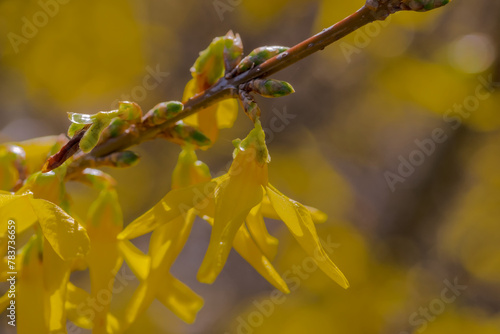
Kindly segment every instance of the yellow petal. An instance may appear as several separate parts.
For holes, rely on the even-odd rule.
[[[189,235],[194,220],[196,216],[194,208],[188,211],[187,217],[179,216],[175,219],[167,224],[163,225],[154,231],[150,239],[149,252],[151,259],[151,266],[149,275],[140,285],[135,292],[133,297],[127,308],[125,320],[127,326],[134,322],[136,318],[148,308],[155,298],[163,298],[163,301],[166,306],[181,310],[174,312],[182,314],[182,320],[189,321],[194,318],[197,311],[193,314],[184,310],[184,308],[191,309],[191,304],[182,306],[177,304],[172,305],[175,301],[168,302],[165,296],[167,292],[162,292],[163,289],[168,290],[174,288],[167,284],[166,278],[172,276],[169,272],[171,266],[182,249]]]
[[[39,237],[33,236],[23,249],[24,254],[23,259],[22,271],[18,274],[16,285],[16,315],[17,333],[21,334],[44,333],[48,333],[48,327],[46,321],[47,314],[46,309],[48,302],[45,296],[43,274],[43,268],[41,248],[41,241]]]
[[[19,178],[19,170],[15,166],[20,164],[20,161],[15,161],[17,160],[15,154],[12,150],[7,148],[16,147],[17,150],[23,153],[21,148],[17,146],[11,145],[0,145],[0,189],[8,190],[14,187],[16,183]],[[25,157],[25,153],[19,156]]]
[[[332,279],[344,288],[348,288],[349,284],[342,272],[338,268],[329,258],[322,246],[317,235],[317,233],[309,211],[299,203],[288,198],[282,194],[272,186],[268,185],[266,189],[271,203],[273,207],[287,226],[290,231],[308,255],[312,257],[321,269]]]
[[[150,262],[151,260],[149,256],[145,254],[129,241],[128,240],[118,241],[118,248],[121,254],[127,263],[134,274],[139,280],[143,281],[147,278],[149,274]]]
[[[215,143],[218,137],[219,130],[217,122],[217,118],[218,104],[214,104],[202,110],[197,113],[198,119],[198,124],[199,129],[204,135],[210,139],[211,143]],[[206,149],[210,146],[206,146],[201,149]]]
[[[115,316],[110,313],[108,313],[107,318],[107,322],[106,333],[110,334],[117,333],[122,333],[121,329],[121,325],[119,321]]]
[[[192,78],[194,79],[189,80],[184,89],[183,97],[182,100],[184,103],[190,98],[194,96],[197,92],[197,84],[196,79]],[[198,122],[198,118],[197,113],[184,118],[183,120],[186,124],[191,125],[196,127],[199,125]]]
[[[188,210],[194,207],[201,208],[207,205],[205,202],[209,200],[217,182],[212,181],[199,184],[189,187],[172,190],[158,203],[151,209],[128,225],[118,236],[119,239],[131,239],[150,232],[161,225],[167,223],[180,215],[186,214]]]
[[[155,287],[151,286],[150,282],[144,280],[135,291],[127,306],[124,317],[122,321],[122,327],[126,329],[128,327],[135,322],[138,317],[144,312],[145,312],[150,305],[153,301],[155,297]]]
[[[53,136],[41,137],[17,143],[17,145],[21,146],[24,150],[26,154],[26,163],[27,171],[28,175],[40,170],[49,156],[57,152],[62,145],[66,140],[64,134],[59,136]]]
[[[281,220],[279,216],[276,212],[274,208],[272,206],[269,200],[268,196],[264,196],[264,198],[262,202],[262,213],[265,217],[277,220]],[[317,224],[323,223],[327,220],[328,216],[323,212],[313,207],[307,206],[308,205],[303,205],[310,213],[314,223]]]
[[[238,113],[239,109],[238,99],[227,99],[218,103],[217,116],[217,124],[219,129],[227,128],[231,128],[236,120]]]
[[[43,274],[44,290],[48,298],[49,324],[49,328],[51,332],[62,332],[66,330],[66,310],[65,312],[66,287],[69,280],[70,268],[70,263],[64,261],[55,253],[50,244],[45,239],[43,247]]]
[[[235,157],[228,172],[228,177],[220,179],[215,190],[215,208],[214,221],[209,246],[197,275],[198,281],[209,284],[213,283],[224,266],[232,246],[234,237],[252,208],[259,204],[263,197],[263,186],[267,184],[268,172],[267,163],[269,158],[264,139],[264,133],[259,122],[244,140],[240,142],[236,150]]]
[[[250,233],[255,242],[265,256],[272,261],[275,257],[277,252],[279,241],[278,243],[278,239],[268,233],[261,211],[261,204],[252,209],[246,219],[247,226]]]
[[[168,272],[170,268],[183,248],[189,236],[194,221],[196,217],[195,209],[191,209],[185,217],[179,216],[168,224],[163,225],[152,233],[149,246],[150,248],[149,253],[151,257],[151,270],[155,270],[161,267]]]
[[[328,218],[327,214],[323,212],[316,208],[305,205],[304,206],[309,212],[314,223],[316,224],[325,223]]]
[[[107,189],[101,191],[97,199],[92,204],[89,209],[89,217],[87,227],[88,232],[95,234],[96,237],[100,236],[108,240],[115,240],[118,233],[122,230],[123,222],[123,217],[120,204],[115,189]]]
[[[116,237],[121,229],[123,223],[122,212],[118,200],[116,192],[113,188],[104,187],[100,192],[98,197],[92,204],[89,210],[89,216],[87,222],[87,231],[90,239],[91,247],[86,259],[89,271],[91,287],[90,300],[94,300],[98,306],[92,312],[93,334],[108,333],[108,313],[116,274],[123,263],[123,259],[119,251]]]
[[[156,297],[159,301],[167,307],[178,317],[185,322],[190,324],[194,322],[198,311],[202,308],[204,303],[203,299],[183,283],[174,277],[170,275],[165,278],[165,284],[160,286],[157,292]]]
[[[233,243],[233,247],[240,255],[244,259],[262,276],[275,287],[284,293],[288,293],[290,292],[287,285],[280,276],[255,241],[250,235],[245,225],[242,225],[235,236]],[[205,215],[204,220],[213,226],[213,219]]]
[[[10,195],[0,194],[0,238],[7,238],[8,224],[9,220],[15,221],[15,226],[16,234],[20,234],[32,226],[38,219],[33,210],[29,201],[32,196],[31,194],[21,195]]]
[[[84,290],[76,286],[73,283],[69,282],[66,288],[66,301],[64,306],[69,320],[79,327],[87,329],[92,329],[92,325],[93,311],[91,313],[92,317],[86,315],[91,311],[84,309],[90,299],[90,295]]]
[[[91,248],[87,257],[88,266],[91,286],[90,300],[94,300],[98,306],[94,308],[92,318],[94,334],[107,333],[107,322],[110,303],[113,292],[113,286],[115,281],[115,277],[124,260],[120,255],[116,242],[106,242],[98,241],[94,243],[91,236]]]
[[[243,225],[237,233],[233,243],[233,246],[237,252],[269,282],[276,288],[285,293],[289,293],[290,291],[287,285],[275,269],[269,260],[257,245],[250,235],[246,227]]]
[[[90,245],[90,241],[85,229],[77,222],[59,207],[53,203],[40,199],[31,199],[30,203],[38,218],[44,236],[51,245],[55,252],[64,260],[70,260],[79,256],[83,256],[88,252]]]
[[[65,191],[64,176],[61,176],[59,171],[63,171],[61,168],[57,173],[53,171],[46,173],[38,172],[31,175],[25,183],[15,194],[23,194],[27,192],[32,192],[36,198],[44,199],[58,205],[61,205],[65,199]]]
[[[197,83],[195,78],[189,80],[184,89],[182,101],[185,102],[190,98],[194,96],[197,92],[198,94],[197,87]],[[187,123],[195,126],[198,124],[193,124],[186,122]],[[184,120],[189,119],[190,115],[189,117]]]
[[[176,166],[172,174],[172,189],[176,189],[186,187],[204,182],[209,182],[211,179],[210,171],[207,165],[198,160],[195,151],[191,147],[184,146],[180,154]]]
[[[94,300],[97,305],[94,309],[92,318],[94,334],[107,333],[107,323],[111,299],[113,294],[113,286],[115,282],[115,275],[123,263],[123,259],[119,257],[115,247],[97,247],[97,245],[92,245],[89,258],[89,273],[91,284],[91,289],[90,300]],[[104,253],[110,248],[108,253]]]
[[[253,207],[260,203],[263,195],[263,190],[261,184],[256,180],[261,176],[254,174],[252,176],[252,170],[245,170],[231,177],[219,185],[216,190],[216,203],[214,221],[209,246],[197,276],[199,281],[205,283],[213,283],[224,266],[232,246],[234,237],[250,211]]]
[[[67,285],[67,296],[65,306],[68,319],[77,326],[86,329],[93,329],[94,327],[92,320],[95,319],[96,305],[96,300],[91,297],[86,291],[69,282]],[[106,321],[107,324],[106,333],[120,333],[120,327],[117,319],[112,314],[108,313]],[[70,324],[68,329],[68,333],[72,333]],[[97,307],[98,309],[101,305],[97,303]]]

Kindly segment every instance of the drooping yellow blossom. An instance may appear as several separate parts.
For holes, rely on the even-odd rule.
[[[68,205],[64,184],[65,167],[55,172],[44,174],[36,171],[50,153],[59,146],[59,137],[45,137],[38,142],[32,141],[2,145],[6,153],[6,161],[12,165],[20,180],[14,186],[19,189],[16,193],[4,192],[0,193],[0,243],[3,256],[8,244],[17,252],[15,258],[9,265],[2,269],[2,276],[13,271],[18,273],[16,280],[17,289],[15,298],[18,312],[18,333],[45,333],[66,331],[66,313],[65,309],[66,287],[69,281],[72,264],[79,259],[83,258],[90,248],[89,240],[86,229],[67,213]],[[31,238],[27,243],[23,242],[31,233]],[[14,225],[15,233],[8,233]]]
[[[123,217],[117,194],[113,186],[115,182],[110,176],[98,170],[86,169],[82,172],[81,180],[100,190],[98,197],[89,209],[86,227],[90,240],[90,250],[85,259],[89,269],[91,288],[90,294],[69,283],[68,288],[68,293],[66,305],[69,319],[82,328],[92,329],[94,334],[101,333],[113,333],[120,331],[120,325],[115,317],[109,313],[112,296],[114,292],[115,277],[123,263],[124,259],[134,273],[140,280],[144,280],[148,276],[150,259],[127,240],[118,240],[117,235],[121,232],[123,224]]]
[[[194,322],[197,313],[203,305],[203,299],[170,273],[170,268],[179,254],[188,238],[196,215],[195,209],[189,208],[186,212],[182,212],[180,204],[189,205],[178,201],[179,206],[175,209],[169,210],[165,205],[174,201],[176,196],[172,197],[165,198],[154,208],[129,225],[120,235],[120,237],[131,235],[128,231],[143,226],[150,226],[150,224],[141,225],[147,221],[152,221],[163,224],[157,228],[152,233],[148,252],[151,257],[151,263],[148,277],[141,283],[135,292],[127,308],[123,322],[126,328],[133,323],[149,306],[155,298],[161,302],[181,319],[188,323]],[[206,165],[197,160],[195,153],[187,147],[181,153],[172,177],[172,187],[178,189],[173,191],[174,195],[187,189],[191,191],[197,188],[188,187],[193,184],[205,184],[210,181],[211,177]],[[192,202],[189,196],[180,196],[176,199],[187,198]],[[174,215],[168,215],[170,211]]]
[[[66,314],[64,305],[71,264],[78,258],[82,258],[89,250],[89,239],[84,228],[58,206],[46,200],[33,198],[33,194],[29,193],[18,195],[2,193],[0,197],[0,240],[7,238],[7,227],[8,221],[14,221],[16,226],[16,236],[21,235],[33,227],[35,233],[27,244],[17,253],[21,255],[16,261],[17,269],[19,274],[16,301],[18,308],[18,333],[40,333],[57,332],[65,329],[66,323]]]
[[[0,145],[0,190],[10,190],[19,183],[26,177],[40,170],[47,157],[56,152],[61,146],[64,141],[64,136],[48,136],[26,141],[13,143],[7,143]]]
[[[82,226],[59,207],[51,202],[41,199],[35,199],[32,194],[28,193],[21,195],[16,195],[0,194],[0,239],[6,238],[7,228],[7,223],[10,219],[16,221],[16,234],[20,234],[33,226],[37,229],[40,228],[44,237],[51,245],[53,249],[60,258],[64,260],[72,260],[87,253],[89,249],[89,239],[85,230]],[[36,226],[33,225],[38,222]]]
[[[270,235],[265,226],[264,217],[283,220],[288,228],[308,255],[312,257],[326,274],[344,288],[349,286],[345,277],[324,251],[313,224],[323,222],[327,216],[318,210],[303,205],[286,197],[269,183],[267,170],[270,159],[265,142],[264,132],[258,121],[254,130],[242,141],[237,141],[234,159],[228,173],[205,183],[198,175],[206,175],[200,169],[197,175],[193,172],[196,161],[194,153],[183,153],[175,173],[179,181],[172,182],[178,188],[171,191],[153,208],[133,222],[120,234],[118,238],[134,238],[152,231],[156,231],[166,225],[173,225],[176,219],[187,219],[194,212],[213,226],[210,243],[204,260],[198,272],[198,279],[205,283],[213,283],[224,266],[232,247],[265,278],[279,290],[288,293],[289,289],[284,281],[272,266],[271,261],[276,255],[278,242],[276,238]],[[200,183],[188,186],[185,180],[190,179]],[[191,170],[185,166],[180,167],[182,163],[193,166]],[[190,163],[186,164],[185,159],[189,156]]]
[[[34,235],[22,250],[22,257],[21,268],[18,268],[17,296],[16,297],[18,324],[17,329],[19,333],[49,333],[47,318],[48,314],[46,305],[47,301],[43,278],[44,272],[42,254],[43,245],[40,236]]]
[[[264,193],[263,187],[267,186],[268,180],[267,162],[270,160],[266,146],[258,144],[265,139],[261,138],[260,133],[253,130],[247,138],[239,143],[235,151],[235,157],[228,173],[220,177],[215,192],[215,205],[214,220],[210,243],[204,259],[198,273],[198,278],[201,282],[212,283],[223,268],[232,246],[236,234],[244,222],[250,211],[262,201]]]
[[[255,127],[243,141],[236,143],[235,158],[227,174],[223,175],[215,191],[215,205],[214,226],[208,250],[198,273],[198,280],[207,283],[212,283],[220,272],[225,263],[230,250],[233,244],[235,234],[245,221],[249,225],[256,222],[247,218],[252,209],[261,203],[266,195],[275,212],[285,224],[307,254],[313,258],[321,269],[332,279],[346,289],[349,285],[347,280],[338,268],[330,259],[324,250],[318,237],[311,212],[301,204],[288,198],[267,182],[267,168],[270,160],[265,141],[265,134],[258,120]],[[266,236],[266,231],[261,229],[263,233],[258,240],[267,245],[264,249],[268,249],[269,255],[273,255],[273,239]],[[316,212],[315,216],[322,215]],[[257,229],[254,225],[253,230]]]
[[[235,35],[225,35],[227,36],[215,38],[208,48],[201,52],[199,57],[191,69],[193,79],[188,82],[185,88],[183,98],[184,103],[190,98],[204,91],[216,83],[224,74],[224,50],[227,43],[233,43],[235,39]],[[238,103],[236,99],[229,99],[210,106],[199,112],[191,116],[187,117],[184,121],[190,125],[197,126],[203,134],[204,134],[214,143],[218,136],[219,129],[231,127],[236,119],[238,111]]]

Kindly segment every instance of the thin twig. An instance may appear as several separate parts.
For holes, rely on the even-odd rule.
[[[227,79],[223,77],[213,86],[202,93],[195,96],[188,100],[184,106],[184,110],[175,117],[160,125],[152,127],[144,128],[136,127],[119,136],[102,143],[93,149],[89,158],[103,156],[155,138],[160,133],[176,122],[227,98],[237,98],[238,86],[254,79],[267,77],[324,48],[330,44],[365,25],[376,20],[372,10],[364,6],[360,10],[334,25],[296,45],[291,48],[285,53],[274,57],[248,71],[242,73],[233,78]]]
[[[114,152],[120,151],[148,140],[155,139],[162,132],[171,127],[174,123],[227,98],[236,98],[238,94],[238,87],[257,78],[264,78],[276,73],[318,51],[322,50],[329,45],[367,24],[377,20],[383,20],[389,15],[401,10],[422,10],[420,3],[416,8],[414,2],[407,0],[367,0],[366,5],[356,12],[332,26],[292,47],[286,52],[280,54],[255,67],[232,78],[223,77],[211,87],[199,94],[189,99],[184,105],[184,110],[166,122],[156,126],[135,125],[118,137],[112,138],[96,146],[89,154],[76,156],[74,160],[83,159],[91,159],[104,156]],[[436,7],[441,6],[448,1],[428,1],[434,2]]]

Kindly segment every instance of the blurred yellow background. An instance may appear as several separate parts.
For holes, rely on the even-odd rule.
[[[500,105],[500,1],[457,1],[429,13],[397,13],[384,22],[376,22],[357,31],[333,45],[273,76],[293,84],[296,94],[273,100],[259,98],[271,156],[270,182],[294,199],[321,209],[329,215],[328,223],[318,226],[319,233],[333,252],[329,254],[348,278],[352,287],[345,291],[313,267],[283,225],[269,220],[269,230],[281,240],[276,269],[288,276],[292,294],[274,299],[273,288],[234,252],[216,283],[210,286],[196,282],[196,273],[209,241],[210,227],[197,220],[188,244],[172,269],[175,275],[206,299],[195,325],[186,325],[156,301],[128,333],[344,333],[357,334],[386,333],[500,333]],[[67,132],[67,112],[93,113],[114,108],[119,100],[137,101],[145,112],[160,101],[180,100],[194,60],[213,38],[231,30],[241,35],[246,53],[262,45],[293,45],[361,8],[363,1],[318,0],[240,1],[233,0],[133,1],[1,0],[0,5],[0,142],[15,141]],[[118,189],[126,224],[151,207],[170,189],[170,177],[180,148],[167,142],[154,141],[134,149],[143,157],[140,164],[127,170],[108,170],[119,182]],[[199,158],[210,166],[213,176],[224,170],[231,160],[232,140],[246,135],[252,124],[241,113],[234,128],[223,131],[212,149],[199,153]],[[83,216],[96,193],[76,183],[68,186],[78,213]],[[112,307],[118,313],[138,283],[133,281],[114,299]],[[73,278],[85,287],[85,273],[76,273]],[[147,252],[147,237],[133,241]],[[1,320],[0,332],[10,333]]]

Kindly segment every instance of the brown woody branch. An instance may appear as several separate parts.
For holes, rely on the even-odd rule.
[[[371,22],[384,19],[391,14],[401,10],[425,11],[436,8],[449,2],[446,0],[367,0],[366,4],[359,10],[341,21],[330,27],[292,47],[286,52],[280,54],[253,68],[234,77],[223,77],[211,87],[199,94],[189,99],[184,105],[184,110],[166,122],[157,126],[133,125],[126,132],[119,136],[108,140],[95,147],[90,153],[85,155],[81,154],[74,159],[84,159],[93,159],[110,154],[158,137],[161,133],[170,127],[176,122],[227,98],[236,98],[238,94],[238,87],[257,78],[264,78],[276,73],[306,57],[324,48],[354,31]]]

